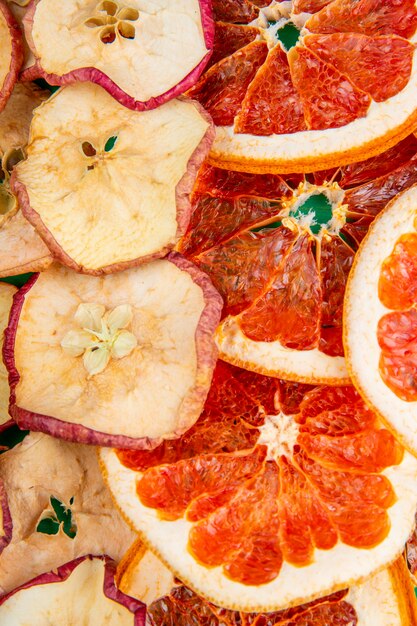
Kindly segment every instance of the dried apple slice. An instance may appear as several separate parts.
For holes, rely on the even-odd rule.
[[[5,0],[0,0],[0,39],[1,43],[0,62],[0,111],[4,108],[16,82],[23,60],[23,45],[21,31],[16,21]]]
[[[11,542],[4,551],[0,560],[0,595],[8,592],[46,571],[59,567],[62,563],[82,556],[106,554],[118,562],[137,537],[122,519],[101,476],[98,464],[96,450],[88,446],[68,443],[41,433],[29,433],[22,442],[0,456],[0,476],[7,494],[11,518],[13,522],[13,533]]]
[[[386,569],[373,576],[363,583],[303,605],[272,613],[245,613],[224,609],[204,600],[190,589],[178,581],[174,584],[173,575],[153,553],[145,547],[139,540],[126,555],[126,564],[121,563],[116,572],[117,585],[124,593],[147,603],[147,626],[167,626],[171,624],[178,626],[190,626],[194,624],[209,624],[213,626],[267,625],[272,626],[391,626],[417,626],[417,607],[413,588],[408,577],[404,561],[401,556],[396,562]]]
[[[72,626],[76,624],[106,624],[106,626],[145,626],[145,607],[143,603],[125,595],[116,588],[114,581],[115,564],[107,557],[84,557],[62,565],[56,571],[42,574],[25,585],[18,588],[0,599],[0,620],[10,626],[21,626],[28,621],[28,613],[31,626],[43,626],[47,624],[60,624],[60,626]]]
[[[2,349],[3,343],[3,334],[8,322],[10,309],[13,301],[13,295],[17,290],[14,286],[0,282],[0,350]],[[0,361],[0,432],[9,426],[12,421],[8,412],[9,396],[10,392],[7,377],[7,371],[1,359]],[[0,232],[0,243],[1,241],[1,230]]]
[[[6,0],[9,7],[19,26],[22,33],[24,33],[23,19],[26,13],[30,0]],[[23,36],[23,42],[24,58],[20,74],[20,80],[31,80],[30,75],[26,79],[25,72],[27,68],[32,68],[36,61],[36,60],[26,40],[26,36]]]
[[[0,187],[0,277],[44,270],[52,261],[52,255],[32,226],[23,216],[19,208],[15,197],[10,189],[9,180],[11,171],[18,161],[23,158],[29,134],[29,129],[34,109],[40,105],[50,94],[31,83],[17,83],[5,108],[0,114],[0,159],[1,163],[0,174],[3,181]]]
[[[76,270],[94,274],[117,271],[166,254],[175,244],[188,225],[191,209],[189,197],[197,171],[209,149],[213,136],[212,124],[200,105],[188,100],[172,100],[156,110],[141,113],[124,108],[99,86],[89,83],[79,83],[60,90],[35,111],[26,160],[18,164],[13,172],[11,184],[26,218],[33,224],[57,259]]]
[[[173,253],[166,259],[158,260],[124,272],[103,277],[84,276],[62,267],[52,267],[33,279],[20,290],[13,308],[4,346],[4,360],[9,371],[11,390],[11,414],[21,427],[42,431],[68,440],[94,444],[137,448],[153,446],[164,438],[174,438],[189,428],[199,417],[210,384],[216,356],[213,333],[220,317],[222,301],[206,275],[178,254]]]
[[[101,85],[117,100],[130,109],[142,110],[154,108],[189,89],[196,82],[209,60],[214,37],[210,0],[184,0],[174,2],[167,0],[157,3],[150,0],[129,0],[121,3],[117,0],[86,0],[80,4],[75,0],[57,4],[55,0],[35,0],[29,8],[24,19],[26,36],[37,62],[30,72],[30,76],[42,76],[51,84],[65,84],[81,81],[90,81]]]

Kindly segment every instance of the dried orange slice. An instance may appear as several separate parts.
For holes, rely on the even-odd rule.
[[[224,609],[206,601],[178,581],[174,584],[173,576],[157,557],[148,550],[140,540],[128,553],[117,569],[116,576],[117,584],[123,592],[146,603],[147,607],[147,626],[190,626],[194,624],[208,624],[212,626],[331,626],[374,626],[417,626],[417,607],[413,588],[408,577],[404,561],[401,557],[391,566],[375,575],[363,583],[316,600],[310,603],[272,613],[245,613]]]
[[[5,0],[0,0],[0,38],[2,45],[0,56],[0,111],[4,108],[16,82],[23,60],[23,47],[21,31],[14,17]]]
[[[84,557],[65,564],[53,571],[44,573],[1,598],[0,605],[1,614],[9,626],[19,626],[26,623],[35,626],[41,626],[48,623],[59,623],[63,626],[71,626],[75,624],[106,624],[110,626],[144,626],[145,608],[143,603],[125,595],[118,590],[114,583],[115,563],[107,557]]]
[[[57,6],[54,0],[35,0],[29,7],[23,20],[27,39],[35,59],[35,64],[25,71],[25,78],[43,78],[53,85],[62,85],[83,81],[90,81],[100,85],[122,104],[130,109],[141,110],[154,108],[181,94],[195,83],[209,60],[212,47],[214,31],[209,0],[186,0],[178,4],[165,0],[156,4],[149,0],[98,0],[80,4],[75,0]]]
[[[229,171],[205,165],[200,171],[192,199],[194,209],[189,229],[178,248],[210,276],[225,301],[224,318],[216,336],[221,358],[242,367],[264,374],[306,382],[340,384],[348,380],[342,343],[342,309],[346,281],[357,247],[373,218],[397,192],[417,182],[417,140],[412,134],[394,148],[375,158],[336,170],[320,172],[305,177],[298,175],[258,175]]]
[[[81,275],[63,267],[53,266],[30,280],[17,294],[6,333],[4,356],[11,388],[10,411],[20,427],[42,431],[57,437],[82,443],[135,447],[153,447],[164,438],[175,438],[194,424],[201,412],[210,384],[217,353],[212,335],[220,317],[222,301],[206,275],[179,254],[172,254],[167,257],[121,273],[98,277]]]
[[[13,300],[13,296],[17,290],[14,286],[1,282],[0,283],[0,353],[3,346],[3,335],[8,323],[9,315]],[[0,364],[0,431],[9,425],[10,425],[11,419],[8,410],[9,398],[10,392],[9,388],[7,371],[1,359]]]
[[[417,493],[417,460],[404,451],[363,402],[353,387],[313,387],[265,377],[219,362],[202,417],[186,434],[151,451],[103,449],[100,453],[104,474],[118,506],[134,528],[142,533],[145,541],[182,581],[211,602],[235,610],[263,612],[277,610],[336,591],[361,579],[389,563],[399,555],[413,526]]]
[[[417,415],[415,348],[417,333],[415,321],[416,313],[416,269],[415,254],[417,207],[417,187],[413,187],[394,198],[374,223],[358,252],[347,287],[345,307],[345,344],[349,369],[356,386],[366,400],[383,418],[394,431],[406,447],[417,454],[417,430],[415,426]]]
[[[24,158],[33,111],[37,107],[49,96],[49,92],[43,90],[31,83],[17,83],[4,109],[0,114],[0,176],[2,183],[0,187],[0,277],[15,275],[26,272],[42,271],[52,262],[52,255],[32,226],[23,216],[19,208],[16,198],[10,188],[10,174],[17,163]]]
[[[99,86],[91,83],[78,83],[59,90],[36,111],[32,121],[26,159],[18,164],[12,173],[11,186],[17,196],[24,215],[36,228],[56,259],[78,271],[94,274],[115,272],[167,254],[187,228],[191,209],[189,197],[196,174],[209,149],[213,134],[211,122],[199,104],[185,99],[172,100],[155,110],[142,112],[127,110]]]
[[[68,443],[41,433],[29,433],[22,442],[0,456],[0,477],[4,483],[13,527],[12,540],[3,552],[0,562],[0,594],[7,593],[46,571],[55,569],[67,561],[90,554],[97,555],[106,554],[118,562],[137,537],[123,520],[113,503],[110,493],[103,481],[98,465],[95,450],[88,446]]]
[[[215,62],[188,93],[200,101],[211,114],[216,125],[216,138],[210,154],[210,162],[219,167],[251,172],[307,172],[364,159],[388,149],[412,131],[417,122],[415,102],[417,90],[417,72],[414,60],[417,25],[417,9],[414,0],[363,0],[353,3],[349,0],[294,0],[290,2],[241,2],[227,0],[214,4],[216,31],[213,57]]]

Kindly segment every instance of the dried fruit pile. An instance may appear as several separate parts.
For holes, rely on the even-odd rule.
[[[149,626],[417,626],[416,580],[417,446],[417,126],[417,0],[400,0],[122,0],[0,0],[0,344],[3,359],[0,365],[0,623],[12,626],[78,623]]]

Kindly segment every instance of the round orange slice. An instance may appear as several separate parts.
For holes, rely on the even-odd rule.
[[[147,626],[167,626],[175,622],[175,626],[190,626],[194,624],[209,624],[213,626],[365,626],[417,626],[417,607],[413,588],[408,576],[404,561],[401,557],[391,566],[368,579],[363,583],[316,600],[310,603],[272,613],[245,613],[224,609],[206,601],[178,581],[174,582],[171,572],[139,540],[128,553],[116,571],[116,581],[123,593],[143,601],[147,604]]]
[[[219,362],[202,417],[186,434],[149,451],[103,449],[100,453],[104,474],[118,506],[132,526],[143,535],[144,541],[185,584],[213,603],[235,610],[260,612],[277,610],[337,591],[362,579],[394,560],[401,552],[413,527],[417,495],[417,461],[401,447],[367,407],[353,387],[313,387],[265,377]]]
[[[342,309],[346,281],[357,248],[373,218],[395,194],[417,182],[416,158],[417,140],[412,134],[393,149],[364,162],[309,175],[259,175],[229,171],[206,165],[200,170],[193,196],[193,212],[189,229],[179,246],[180,250],[209,275],[225,301],[224,318],[216,336],[221,358],[239,366],[264,374],[305,382],[340,384],[349,380],[345,365],[342,341]]]
[[[216,31],[213,57],[215,62],[188,93],[206,106],[216,125],[216,139],[211,149],[210,162],[216,166],[250,172],[303,172],[344,164],[377,154],[393,145],[412,131],[416,124],[417,67],[414,60],[417,24],[417,9],[414,0],[363,0],[353,3],[349,0],[336,0],[328,2],[322,0],[260,3],[226,0],[214,4]]]
[[[416,311],[417,297],[416,289],[417,281],[416,252],[417,232],[417,187],[413,186],[395,198],[375,221],[359,250],[347,286],[345,306],[345,345],[349,370],[356,386],[366,400],[383,418],[394,431],[406,447],[417,454],[417,393],[416,345],[417,341]]]

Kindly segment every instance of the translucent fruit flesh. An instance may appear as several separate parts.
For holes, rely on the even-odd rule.
[[[407,233],[399,238],[394,247],[392,254],[384,262],[381,269],[379,281],[379,299],[385,307],[394,311],[383,316],[378,322],[378,342],[381,349],[380,364],[380,374],[387,385],[397,396],[406,401],[417,401],[417,268],[416,261],[417,233]]]
[[[397,499],[388,479],[379,472],[387,467],[401,462],[403,452],[390,433],[378,426],[375,416],[368,410],[352,387],[310,387],[267,378],[219,362],[202,417],[190,431],[180,438],[152,451],[118,451],[119,458],[124,465],[141,473],[137,486],[138,497],[145,506],[157,509],[162,520],[175,520],[183,517],[192,523],[188,549],[197,561],[209,567],[222,566],[225,576],[249,586],[263,584],[278,577],[283,561],[304,567],[313,561],[315,549],[330,550],[340,541],[354,547],[369,548],[379,544],[387,535],[390,525],[387,510]],[[289,408],[294,412],[290,417],[281,411]]]

